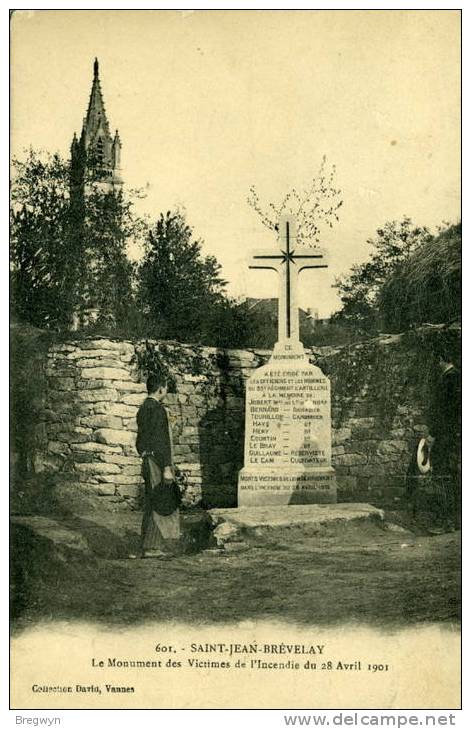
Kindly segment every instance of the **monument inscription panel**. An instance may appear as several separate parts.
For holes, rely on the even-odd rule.
[[[240,506],[247,505],[318,503],[332,502],[336,500],[334,473],[331,464],[330,384],[319,368],[309,364],[304,354],[292,354],[288,352],[285,356],[274,354],[269,364],[258,369],[247,382],[246,407],[245,468],[240,472],[238,501]]]

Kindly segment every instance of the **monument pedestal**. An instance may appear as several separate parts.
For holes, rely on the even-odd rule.
[[[238,506],[294,505],[336,503],[336,491],[335,472],[331,465],[331,446],[330,383],[319,368],[310,364],[299,341],[287,340],[277,343],[269,363],[256,370],[247,382],[246,401],[245,447],[244,468],[239,472],[238,495]]]
[[[257,369],[248,380],[246,392],[245,449],[244,467],[239,474],[238,506],[253,506],[336,503],[336,487],[334,471],[331,465],[331,414],[330,383],[319,368],[309,363],[299,338],[299,312],[296,293],[298,275],[305,269],[327,268],[326,257],[321,249],[303,247],[297,237],[295,220],[289,216],[282,216],[278,226],[278,247],[274,250],[262,250],[255,252],[251,258],[249,268],[276,271],[279,277],[278,341],[268,364]]]

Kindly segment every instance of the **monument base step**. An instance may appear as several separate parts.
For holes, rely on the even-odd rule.
[[[312,536],[320,534],[332,534],[338,532],[340,537],[348,525],[365,525],[383,527],[384,511],[366,503],[342,503],[338,504],[320,504],[273,506],[262,506],[212,509],[208,512],[214,527],[213,536],[221,549],[232,543],[250,542],[259,540],[266,536],[272,538],[277,530],[299,530],[301,536]]]

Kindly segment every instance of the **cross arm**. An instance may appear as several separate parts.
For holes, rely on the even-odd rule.
[[[271,251],[265,248],[256,251],[251,254],[248,259],[248,265],[249,269],[266,269],[278,271],[280,270],[280,265],[283,261],[283,257],[282,253],[279,249]]]
[[[319,248],[315,248],[309,251],[294,254],[293,258],[298,265],[298,272],[308,269],[327,268],[328,266],[328,253],[323,249]]]

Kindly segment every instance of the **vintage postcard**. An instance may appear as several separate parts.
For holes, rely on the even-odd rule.
[[[14,10],[11,15],[11,320],[11,489],[11,708],[16,709],[437,709],[449,718],[461,705],[461,180],[461,13],[455,10],[67,10]]]

